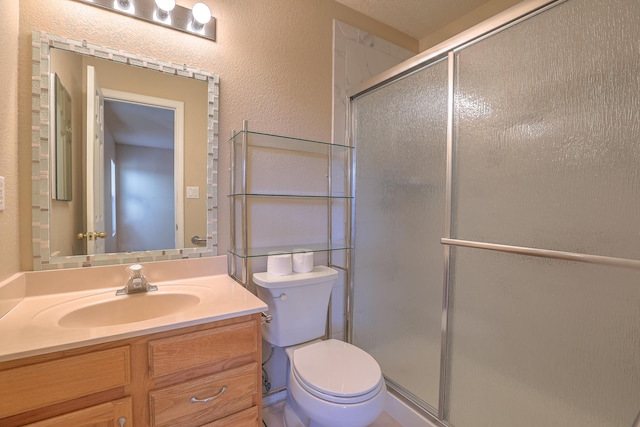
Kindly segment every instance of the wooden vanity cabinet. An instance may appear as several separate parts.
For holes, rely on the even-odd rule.
[[[260,313],[226,320],[71,350],[0,363],[0,426],[28,426],[38,427],[66,426],[163,427],[171,426],[246,427],[261,426],[261,342]]]
[[[85,427],[128,427],[133,425],[131,397],[124,398],[101,404],[37,422],[29,424],[25,427],[60,427],[64,426]]]

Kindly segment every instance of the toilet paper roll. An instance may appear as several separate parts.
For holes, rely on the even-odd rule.
[[[310,251],[307,251],[304,249],[297,249],[293,251],[305,251],[305,252],[294,253],[292,257],[293,263],[293,271],[299,273],[307,273],[312,271],[314,266],[314,253]]]
[[[275,275],[287,275],[292,274],[292,259],[291,254],[279,253],[270,253],[267,258],[267,273]]]

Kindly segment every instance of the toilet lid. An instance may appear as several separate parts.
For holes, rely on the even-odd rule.
[[[374,358],[364,351],[346,342],[331,339],[294,350],[292,365],[296,376],[303,386],[310,392],[316,391],[324,395],[342,398],[354,398],[358,396],[366,395],[379,389],[383,380],[380,368]]]

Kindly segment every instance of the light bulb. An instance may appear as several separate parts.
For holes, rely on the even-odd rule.
[[[211,12],[209,8],[206,4],[198,2],[194,5],[192,11],[193,16],[194,20],[194,26],[198,28],[202,28],[202,26],[210,21],[211,17]]]
[[[165,13],[169,13],[170,12],[174,9],[175,5],[175,0],[155,0],[156,5],[159,10]]]
[[[132,0],[114,0],[114,9],[124,12],[132,14],[135,14],[135,10],[134,3]]]

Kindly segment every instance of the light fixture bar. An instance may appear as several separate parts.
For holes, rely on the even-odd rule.
[[[154,0],[129,0],[129,8],[123,8],[118,2],[121,0],[75,0],[83,3],[106,9],[120,14],[129,16],[149,22],[157,24],[180,31],[214,41],[216,40],[216,20],[213,16],[206,24],[193,26],[193,15],[190,9],[177,5],[165,16],[161,13],[159,14]]]

